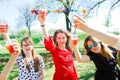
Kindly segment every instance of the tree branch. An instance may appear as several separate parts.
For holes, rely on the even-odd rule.
[[[98,2],[91,8],[90,9],[88,12],[88,14],[97,6],[98,6],[102,3],[108,0],[103,0],[99,2]]]
[[[120,0],[118,0],[118,1],[114,3],[111,7],[109,11],[109,16],[111,16],[111,12],[112,10],[115,6],[116,5],[120,2]]]

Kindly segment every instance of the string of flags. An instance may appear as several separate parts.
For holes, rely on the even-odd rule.
[[[52,12],[56,13],[60,13],[73,12],[79,12],[83,14],[84,16],[86,14],[86,10],[84,9],[80,10],[72,9],[67,9],[61,10],[58,9],[54,10],[47,10],[47,13],[51,13]],[[31,14],[35,14],[38,15],[38,11],[40,10],[33,9],[31,12],[33,13]]]

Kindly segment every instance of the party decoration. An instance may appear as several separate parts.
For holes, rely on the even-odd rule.
[[[82,13],[84,15],[86,14],[86,10],[85,9],[82,9],[82,10],[76,10],[76,9],[64,9],[64,10],[59,10],[58,8],[57,10],[47,10],[48,13],[54,12],[53,13],[79,12]],[[31,11],[32,12],[32,14],[35,14],[38,15],[38,11],[40,11],[40,10],[36,10],[36,9],[34,9]],[[42,11],[42,10],[41,11]]]
[[[84,9],[80,11],[84,14],[86,14],[86,10]]]
[[[31,10],[32,14],[34,14],[38,15],[38,11],[40,10],[32,10],[32,12]]]

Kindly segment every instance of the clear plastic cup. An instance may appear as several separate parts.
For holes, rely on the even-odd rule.
[[[11,41],[6,41],[6,47],[10,54],[14,54],[18,53],[18,50],[15,49],[15,45],[16,47],[17,45],[15,41],[17,40],[14,39],[9,40]]]
[[[71,39],[72,37],[72,44],[76,46],[78,43],[78,34],[72,34]]]
[[[2,33],[3,32],[7,32],[8,28],[8,24],[6,24],[0,23],[0,32]]]

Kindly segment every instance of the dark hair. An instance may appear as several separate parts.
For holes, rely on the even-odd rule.
[[[84,42],[84,46],[88,53],[90,50],[88,48],[87,42],[89,41],[96,42],[92,37],[90,34],[89,36],[87,36]]]
[[[58,47],[58,43],[56,42],[56,38],[58,33],[64,33],[65,34],[67,38],[66,47],[68,49],[70,49],[69,42],[70,37],[71,37],[69,33],[70,32],[65,31],[61,29],[58,29],[54,34],[53,39],[56,46]]]
[[[109,60],[115,57],[113,56],[112,51],[113,50],[110,50],[106,44],[93,37],[90,35],[85,39],[84,44],[84,46],[87,51],[87,53],[91,51],[88,49],[88,47],[87,42],[90,41],[99,43],[101,46],[101,53],[98,53],[101,55],[105,57],[105,59],[106,57],[108,61]]]

